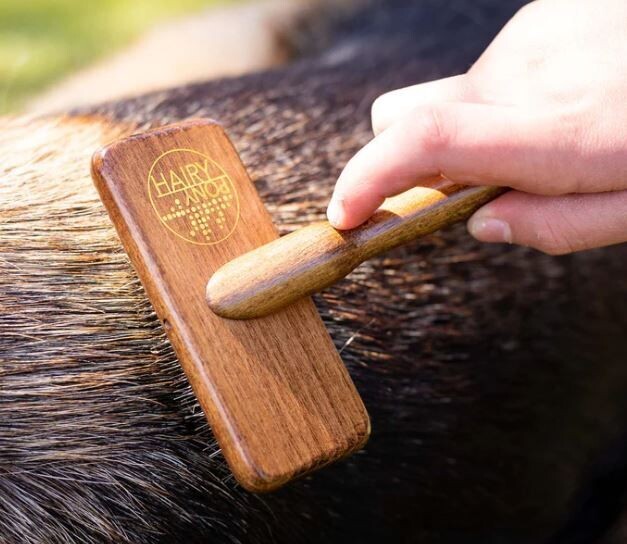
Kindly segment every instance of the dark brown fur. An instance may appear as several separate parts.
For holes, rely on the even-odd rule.
[[[103,140],[127,129],[127,123],[147,126],[203,115],[223,122],[247,165],[263,199],[283,233],[321,217],[340,166],[370,137],[368,116],[371,99],[387,89],[464,71],[514,10],[519,2],[398,2],[375,5],[334,26],[335,42],[323,52],[303,50],[304,59],[285,69],[167,91],[82,112],[104,116],[105,120],[14,122],[2,128],[0,167],[0,542],[110,542],[487,542],[536,543],[555,532],[575,510],[595,460],[627,428],[627,403],[625,246],[555,258],[522,248],[482,245],[469,238],[462,225],[362,265],[345,281],[316,298],[319,309],[372,415],[373,436],[365,451],[270,496],[253,496],[236,486],[225,467],[192,394],[88,178],[88,155]],[[601,533],[611,520],[592,530]]]

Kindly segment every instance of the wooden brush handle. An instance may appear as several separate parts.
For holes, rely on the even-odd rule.
[[[207,302],[216,314],[230,319],[247,319],[263,316],[278,310],[300,298],[322,290],[343,278],[364,261],[402,244],[469,217],[474,211],[506,190],[499,187],[467,187],[444,180],[430,187],[417,187],[385,201],[381,208],[364,224],[352,230],[338,231],[326,221],[300,229],[238,257],[219,268],[207,283]]]

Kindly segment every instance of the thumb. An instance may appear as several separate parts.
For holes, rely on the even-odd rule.
[[[481,241],[490,242],[508,242],[532,247],[552,255],[564,254],[586,249],[620,243],[627,241],[627,190],[611,192],[588,194],[572,194],[560,196],[544,196],[512,191],[484,206],[473,215],[468,222],[468,229],[473,236]]]

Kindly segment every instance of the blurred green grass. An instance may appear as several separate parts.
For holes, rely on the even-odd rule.
[[[0,0],[0,114],[18,110],[28,98],[63,76],[128,43],[142,32],[158,22],[215,4],[223,4],[235,0]]]

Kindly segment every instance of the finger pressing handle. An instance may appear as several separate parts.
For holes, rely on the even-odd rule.
[[[326,221],[300,229],[238,257],[218,269],[209,280],[206,293],[208,303],[214,312],[222,317],[234,319],[248,319],[263,316],[278,310],[302,297],[315,293],[341,280],[357,266],[366,260],[407,242],[469,217],[479,207],[503,193],[506,189],[490,186],[470,187],[443,181],[430,187],[417,187],[386,200],[379,210],[365,223],[353,230],[337,231]]]

